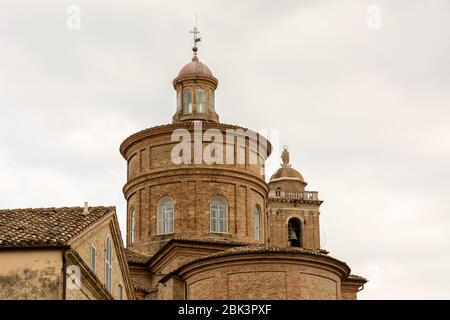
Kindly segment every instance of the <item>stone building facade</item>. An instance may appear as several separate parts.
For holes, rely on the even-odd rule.
[[[215,107],[214,93],[219,83],[208,67],[199,61],[195,47],[192,62],[183,67],[173,82],[177,98],[176,110],[171,123],[143,130],[128,137],[120,146],[120,152],[127,162],[127,181],[123,189],[127,204],[127,256],[136,295],[139,299],[354,299],[367,280],[351,274],[350,269],[345,263],[330,256],[320,245],[320,201],[317,192],[305,190],[307,184],[301,174],[291,167],[288,150],[284,148],[281,167],[270,179],[268,184],[265,180],[265,161],[272,151],[271,143],[260,134],[239,126],[220,123]]]
[[[90,300],[135,299],[135,293],[130,276],[125,252],[114,207],[86,207],[0,210],[0,300]]]

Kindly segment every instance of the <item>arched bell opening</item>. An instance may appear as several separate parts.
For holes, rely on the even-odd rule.
[[[302,231],[301,220],[297,218],[291,218],[288,222],[288,242],[290,247],[302,247]]]

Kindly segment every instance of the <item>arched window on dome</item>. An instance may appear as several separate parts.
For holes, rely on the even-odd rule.
[[[254,211],[254,236],[255,240],[260,241],[261,237],[261,215],[260,211],[259,206],[255,206]]]
[[[188,114],[192,113],[192,91],[189,89],[185,89],[183,92],[183,112],[184,114]]]
[[[206,109],[207,102],[206,99],[206,94],[204,90],[202,89],[197,89],[196,92],[196,112],[199,113],[205,113]]]
[[[157,231],[158,235],[173,233],[174,231],[174,209],[173,200],[169,197],[165,196],[160,199],[157,206],[157,221],[158,219],[157,227]]]
[[[228,233],[228,205],[227,201],[224,197],[216,196],[211,199],[210,204],[210,231],[214,233]]]
[[[300,219],[296,218],[291,218],[288,222],[288,242],[290,247],[301,247],[302,245],[302,224]]]

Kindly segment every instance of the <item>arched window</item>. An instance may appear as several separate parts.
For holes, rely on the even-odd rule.
[[[174,207],[173,202],[171,198],[166,196],[161,198],[158,203],[157,211],[158,227],[158,231],[157,229],[158,234],[168,234],[174,232]]]
[[[301,244],[302,235],[301,220],[297,218],[291,218],[288,222],[288,236],[289,246],[294,247],[301,247],[302,243]]]
[[[261,216],[260,211],[258,206],[257,205],[254,209],[254,236],[255,240],[260,241],[261,235],[261,225],[260,227],[261,221]]]
[[[131,208],[130,213],[130,244],[134,243],[135,237],[135,215],[134,208]]]
[[[109,234],[106,238],[105,243],[105,286],[110,293],[112,292],[112,243],[110,235]]]
[[[197,89],[196,92],[196,112],[199,113],[204,113],[206,110],[206,95],[204,90],[202,89]]]
[[[228,209],[227,200],[220,196],[216,196],[211,199],[210,206],[210,231],[216,233],[228,233]]]
[[[188,90],[184,90],[183,103],[183,112],[184,114],[188,114],[192,113],[192,93],[190,89],[186,89]]]

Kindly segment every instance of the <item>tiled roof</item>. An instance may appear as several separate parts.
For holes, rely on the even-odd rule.
[[[133,279],[132,282],[133,286],[135,290],[140,291],[147,293],[149,293],[157,288],[152,288],[145,285],[140,282]]]
[[[132,249],[125,248],[126,258],[127,256],[127,261],[130,263],[137,263],[144,264],[148,262],[150,258],[150,256],[142,255],[144,254],[137,253],[131,250]]]
[[[89,207],[89,214],[85,215],[83,213],[84,208],[80,207],[48,208],[17,209],[7,210],[0,210],[0,248],[18,248],[39,247],[46,246],[57,247],[66,245],[71,239],[115,209],[114,207],[100,207]]]
[[[202,257],[198,260],[211,258],[213,257],[217,257],[233,255],[239,253],[252,253],[256,252],[271,253],[299,253],[308,255],[319,256],[330,258],[327,254],[323,253],[322,250],[316,250],[306,249],[295,247],[288,247],[268,246],[261,244],[248,246],[240,247],[236,247],[223,251],[216,253],[211,254],[207,256]]]
[[[162,256],[166,254],[165,249],[169,248],[173,244],[187,242],[191,244],[201,244],[221,246],[230,247],[248,246],[253,244],[251,242],[247,242],[239,241],[235,239],[219,239],[209,238],[203,239],[196,236],[183,235],[183,236],[175,235],[169,239],[154,255],[149,258],[148,263],[151,264],[155,261]]]
[[[170,240],[185,241],[203,243],[209,243],[220,244],[238,246],[247,246],[252,244],[252,242],[246,242],[238,240],[231,238],[222,239],[218,238],[219,239],[209,238],[200,238],[197,236],[192,236],[186,235],[180,236],[176,235]]]
[[[209,255],[198,257],[191,260],[185,264],[173,271],[175,272],[180,269],[189,264],[218,257],[232,256],[240,254],[265,253],[265,254],[278,253],[299,254],[319,257],[323,257],[337,262],[346,265],[346,263],[335,258],[331,257],[327,255],[326,251],[322,250],[318,250],[306,249],[295,247],[288,247],[268,246],[261,244],[257,244],[248,246],[236,247],[224,251],[213,253]]]
[[[268,246],[261,244],[255,244],[255,245],[236,247],[223,251],[214,253],[204,256],[194,258],[179,266],[163,277],[159,282],[163,282],[171,276],[178,273],[182,269],[190,265],[200,262],[206,261],[213,258],[223,257],[230,256],[235,256],[245,254],[261,253],[266,255],[283,253],[288,254],[296,254],[312,256],[321,257],[334,261],[343,266],[344,268],[343,270],[348,274],[350,270],[346,263],[335,258],[331,257],[327,255],[326,251],[322,250],[302,249],[304,248],[292,247]],[[346,272],[344,269],[348,269]]]
[[[364,277],[352,274],[350,274],[347,278],[347,280],[352,280],[357,281],[366,282],[369,281],[365,278]]]

